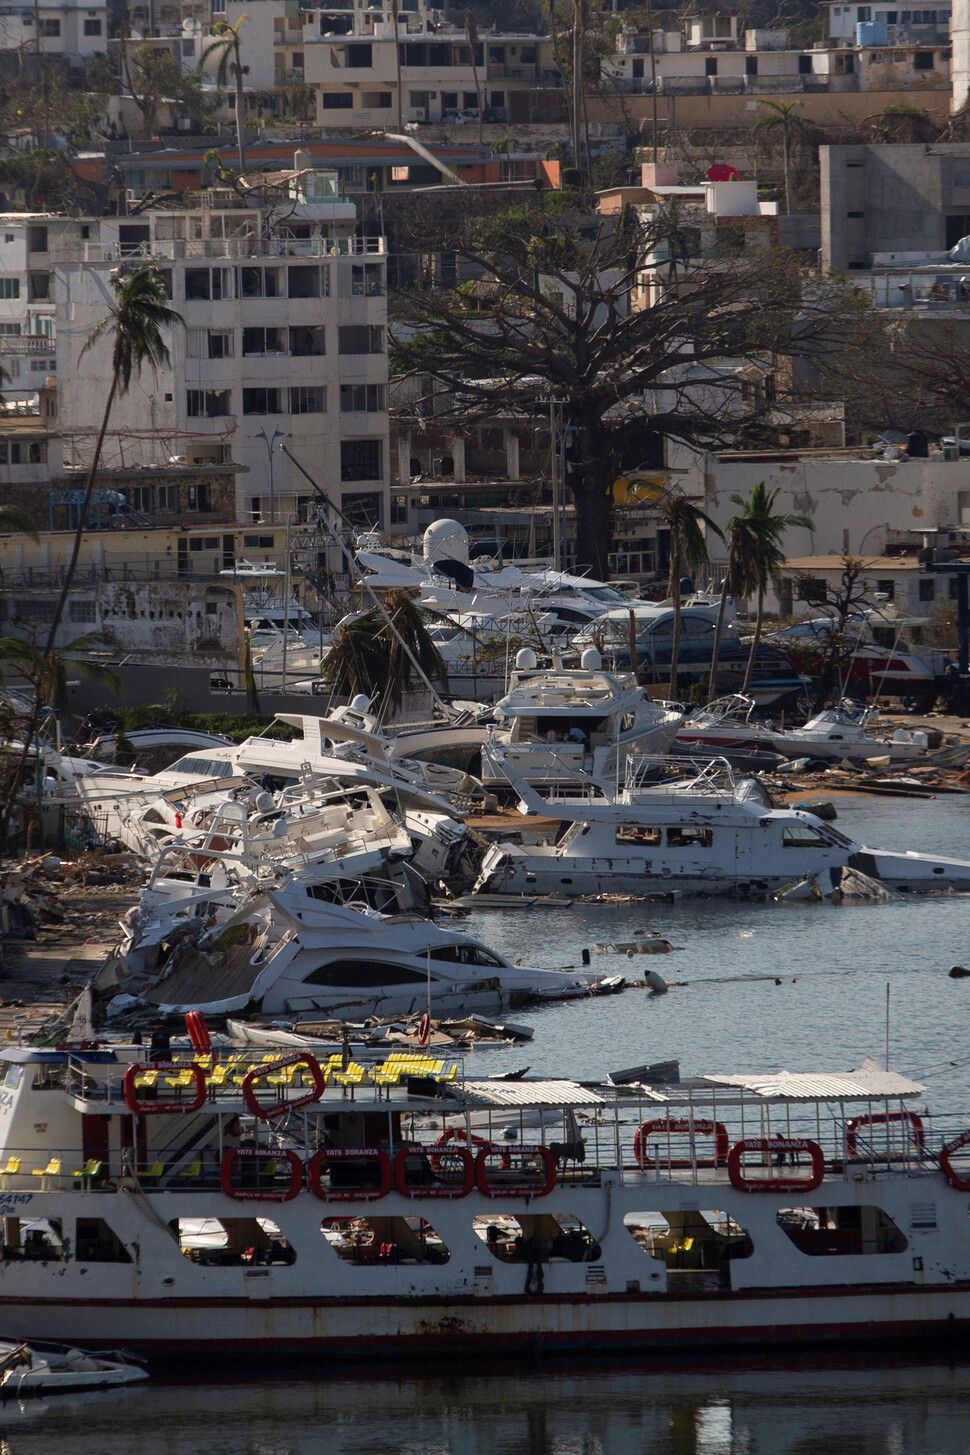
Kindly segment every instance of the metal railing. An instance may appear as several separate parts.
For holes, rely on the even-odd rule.
[[[54,261],[61,263],[115,263],[121,261],[179,261],[188,259],[311,258],[331,258],[378,255],[385,254],[385,241],[382,237],[298,239],[283,237],[264,238],[156,239],[141,244],[76,242],[64,242],[56,245],[58,255]],[[341,196],[327,199],[327,203],[353,205],[352,199]]]

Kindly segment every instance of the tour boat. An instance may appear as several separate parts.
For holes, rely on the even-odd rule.
[[[803,809],[774,808],[766,789],[755,779],[736,778],[724,759],[703,764],[630,758],[623,787],[607,796],[583,792],[544,798],[508,768],[508,775],[520,798],[520,812],[558,821],[566,831],[544,843],[497,842],[486,851],[474,890],[507,894],[663,894],[675,891],[700,895],[765,895],[826,868],[851,867],[901,892],[970,891],[970,862],[937,855],[867,848]]]
[[[970,1138],[965,1115],[929,1115],[922,1085],[870,1062],[850,1072],[707,1075],[681,1081],[669,1067],[652,1085],[648,1073],[619,1085],[562,1078],[472,1078],[459,1060],[419,1052],[395,1053],[368,1067],[341,1053],[319,1062],[309,1050],[212,1049],[202,1017],[189,1016],[193,1046],[162,1056],[131,1044],[0,1048],[0,1162],[3,1256],[0,1266],[0,1318],[26,1341],[71,1339],[82,1319],[88,1346],[172,1358],[267,1362],[303,1355],[336,1359],[569,1354],[842,1340],[958,1338],[970,1328]]]

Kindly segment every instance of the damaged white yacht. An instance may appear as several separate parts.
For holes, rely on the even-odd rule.
[[[547,798],[539,795],[507,765],[508,776],[520,796],[520,812],[558,820],[566,830],[557,842],[540,844],[497,843],[486,852],[474,892],[576,895],[608,893],[651,895],[677,891],[688,894],[762,896],[828,868],[852,868],[899,892],[970,891],[970,861],[912,852],[890,852],[861,845],[805,810],[773,807],[769,794],[757,780],[736,778],[723,758],[701,766],[630,758],[623,789],[608,796],[595,796],[588,791]]]

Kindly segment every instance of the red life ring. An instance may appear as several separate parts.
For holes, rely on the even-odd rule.
[[[242,1086],[243,1096],[251,1113],[258,1118],[267,1120],[317,1101],[323,1095],[328,1078],[314,1056],[306,1052],[296,1052],[273,1062],[250,1068],[244,1076]],[[308,1068],[314,1083],[312,1089],[300,1097],[279,1100],[268,1106],[261,1103],[253,1090],[255,1083],[271,1075],[276,1074],[286,1066],[302,1064]]]
[[[817,1143],[808,1138],[751,1138],[738,1141],[730,1149],[727,1159],[728,1176],[732,1186],[745,1192],[808,1192],[818,1187],[823,1180],[825,1171],[824,1153]],[[745,1176],[741,1166],[743,1154],[747,1151],[757,1151],[768,1155],[807,1151],[811,1157],[812,1167],[808,1178],[770,1176],[755,1178]]]
[[[715,1137],[715,1154],[713,1158],[696,1158],[693,1164],[690,1159],[672,1159],[661,1164],[672,1168],[724,1166],[728,1153],[729,1139],[725,1125],[710,1120],[694,1119],[693,1128],[695,1132]],[[652,1167],[656,1165],[648,1156],[648,1141],[651,1133],[690,1133],[691,1121],[687,1118],[659,1118],[642,1124],[638,1129],[634,1141],[634,1154],[636,1162],[641,1168]]]
[[[941,1150],[939,1160],[941,1169],[950,1185],[962,1192],[970,1192],[970,1178],[964,1178],[953,1168],[950,1158],[953,1153],[970,1143],[970,1128],[946,1144]]]
[[[428,1149],[423,1146],[404,1146],[396,1153],[394,1163],[394,1179],[397,1190],[404,1196],[414,1198],[430,1197],[455,1199],[467,1196],[475,1186],[475,1159],[467,1147],[454,1146],[448,1153],[448,1161],[459,1159],[462,1165],[462,1179],[460,1183],[423,1185],[410,1185],[407,1180],[407,1158],[422,1154],[427,1155]],[[434,1170],[440,1172],[445,1158],[439,1154],[437,1158],[430,1158]]]
[[[850,1160],[858,1156],[858,1144],[857,1129],[863,1126],[882,1125],[893,1123],[907,1122],[910,1126],[913,1149],[919,1153],[925,1149],[925,1137],[923,1121],[919,1115],[909,1110],[901,1110],[896,1112],[854,1116],[846,1121],[846,1159]]]
[[[509,1150],[473,1133],[470,1137],[470,1145],[503,1155],[502,1167],[506,1170],[510,1165]],[[469,1135],[464,1128],[446,1128],[438,1137],[434,1145],[437,1149],[445,1147],[454,1140],[469,1141]],[[432,1153],[430,1159],[432,1168],[436,1173],[441,1170],[443,1160],[441,1156]]]
[[[225,1151],[220,1166],[220,1181],[223,1192],[232,1199],[245,1201],[252,1200],[282,1202],[289,1201],[298,1196],[303,1184],[303,1164],[295,1152],[264,1149],[241,1149],[235,1148]],[[277,1162],[286,1161],[290,1168],[290,1184],[288,1188],[279,1186],[247,1188],[235,1185],[232,1180],[233,1170],[238,1162],[245,1159]]]
[[[418,1043],[422,1046],[426,1045],[429,1039],[431,1030],[431,1020],[429,1012],[425,1011],[421,1016],[418,1025],[418,1034],[417,1032]]]
[[[501,1167],[506,1169],[511,1166],[511,1153],[540,1157],[544,1165],[544,1178],[541,1182],[493,1185],[489,1183],[486,1164],[489,1156],[497,1154],[504,1149],[482,1147],[476,1158],[476,1180],[479,1190],[489,1198],[510,1197],[540,1197],[551,1193],[556,1185],[556,1167],[555,1156],[549,1148],[540,1145],[518,1146],[506,1150]]]
[[[212,1044],[207,1025],[201,1012],[195,1011],[185,1013],[186,1030],[195,1049],[201,1053],[209,1053],[212,1049]]]
[[[390,1160],[386,1152],[381,1149],[367,1148],[352,1148],[330,1149],[324,1148],[315,1153],[308,1166],[308,1180],[310,1189],[317,1197],[326,1202],[346,1201],[373,1201],[383,1198],[390,1192],[392,1185],[392,1172]],[[324,1163],[341,1161],[377,1161],[380,1172],[379,1186],[375,1188],[324,1189],[321,1180],[321,1169]]]
[[[206,1081],[204,1073],[197,1063],[158,1062],[136,1063],[129,1065],[124,1077],[123,1092],[126,1104],[133,1113],[149,1115],[193,1113],[199,1111],[206,1102]],[[162,1101],[155,1099],[139,1101],[136,1083],[138,1077],[146,1072],[167,1073],[184,1073],[187,1069],[192,1072],[195,1085],[195,1094],[191,1100]]]

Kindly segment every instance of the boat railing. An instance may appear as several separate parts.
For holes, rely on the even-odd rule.
[[[696,756],[673,756],[629,754],[626,759],[624,789],[628,793],[676,787],[678,795],[685,793],[736,799],[740,782],[727,758],[702,753]]]

